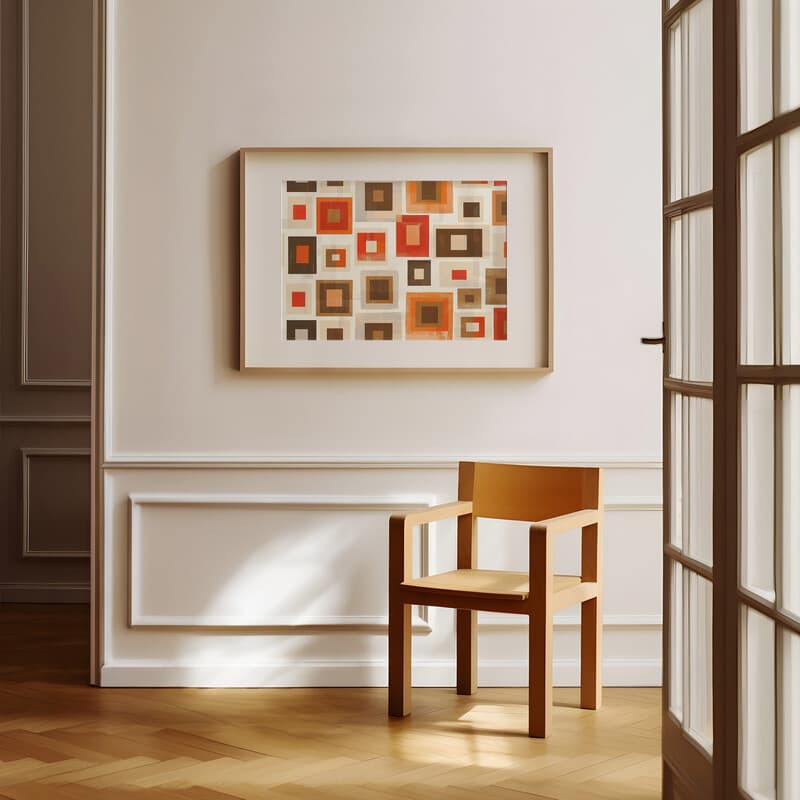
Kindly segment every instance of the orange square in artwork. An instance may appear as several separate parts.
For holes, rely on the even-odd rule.
[[[303,291],[293,291],[291,294],[291,306],[294,308],[300,307],[300,308],[304,307],[306,303],[305,301],[306,293]]]
[[[326,306],[333,308],[343,306],[344,299],[342,289],[326,289]]]
[[[310,261],[310,249],[309,245],[298,245],[295,250],[295,260],[297,264],[308,264]]]
[[[292,208],[292,212],[293,220],[305,220],[307,217],[307,210],[305,204],[294,204]]]
[[[412,225],[407,225],[405,229],[406,237],[406,245],[411,246],[418,246],[420,243],[420,230],[421,226],[417,223]]]

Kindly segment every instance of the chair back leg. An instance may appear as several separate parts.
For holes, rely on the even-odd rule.
[[[470,695],[476,692],[477,686],[477,612],[468,610],[456,610],[456,655],[457,677],[457,693],[461,695]]]
[[[580,706],[584,709],[596,709],[601,707],[602,697],[602,604],[599,596],[585,601],[581,605],[581,619],[580,652],[581,675]]]

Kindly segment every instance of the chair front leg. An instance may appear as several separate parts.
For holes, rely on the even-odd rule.
[[[411,713],[411,606],[404,603],[401,593],[401,583],[411,576],[412,550],[411,528],[403,516],[391,516],[389,527],[389,573],[388,577],[389,595],[388,599],[389,611],[388,638],[388,712],[390,716],[402,717]]]
[[[388,712],[390,716],[401,717],[409,715],[411,711],[411,606],[403,603],[399,598],[390,598],[389,613],[388,695]]]
[[[528,650],[529,662],[529,737],[544,738],[548,736],[552,714],[553,616],[553,589],[552,544],[548,531],[537,531],[532,528],[530,537],[529,568],[530,581],[529,644]]]

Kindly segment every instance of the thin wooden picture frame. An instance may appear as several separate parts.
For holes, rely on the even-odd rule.
[[[541,375],[551,373],[554,367],[553,346],[554,291],[553,286],[554,259],[553,246],[553,149],[549,147],[244,147],[239,150],[240,172],[240,306],[239,319],[240,351],[239,370],[246,373],[297,372],[379,372],[383,373],[476,372],[505,372]],[[527,338],[518,337],[518,347],[528,347],[537,356],[522,363],[510,363],[512,357],[475,366],[463,363],[453,364],[432,363],[386,365],[373,356],[384,356],[383,352],[374,349],[370,354],[372,363],[287,363],[285,358],[276,363],[264,363],[267,359],[248,350],[248,334],[253,339],[253,308],[249,308],[248,288],[257,282],[252,275],[253,246],[247,234],[256,227],[248,222],[248,197],[258,179],[250,174],[254,160],[262,156],[285,163],[281,173],[283,179],[325,179],[324,175],[307,171],[298,175],[296,164],[327,157],[351,160],[362,155],[375,163],[375,159],[415,158],[432,156],[451,159],[471,156],[488,158],[530,156],[534,162],[541,161],[541,186],[529,189],[541,206],[531,212],[534,218],[527,233],[541,250],[532,262],[531,272],[527,279],[534,288],[531,294],[531,313],[540,315],[529,323],[533,334]],[[490,178],[495,176],[468,172],[460,177]],[[278,340],[278,323],[271,319],[272,330]],[[361,180],[364,176],[347,174],[348,180]],[[277,269],[278,277],[269,279],[282,281],[281,269]],[[273,186],[270,198],[274,201],[277,190]],[[394,178],[403,181],[410,175]],[[250,197],[250,204],[255,206],[256,200]],[[263,334],[265,324],[259,323]],[[416,346],[420,343],[402,342]]]

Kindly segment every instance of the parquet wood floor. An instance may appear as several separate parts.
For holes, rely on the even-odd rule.
[[[99,689],[86,686],[88,612],[85,606],[36,606],[0,605],[0,799],[5,800],[130,800],[135,797],[157,800],[318,800],[325,798],[348,800],[641,800],[660,797],[660,694],[658,689],[608,689],[600,712],[579,710],[577,689],[556,690],[552,734],[546,741],[527,738],[526,689],[481,689],[472,697],[460,697],[451,689],[414,689],[414,715],[401,720],[386,717],[386,689]]]

